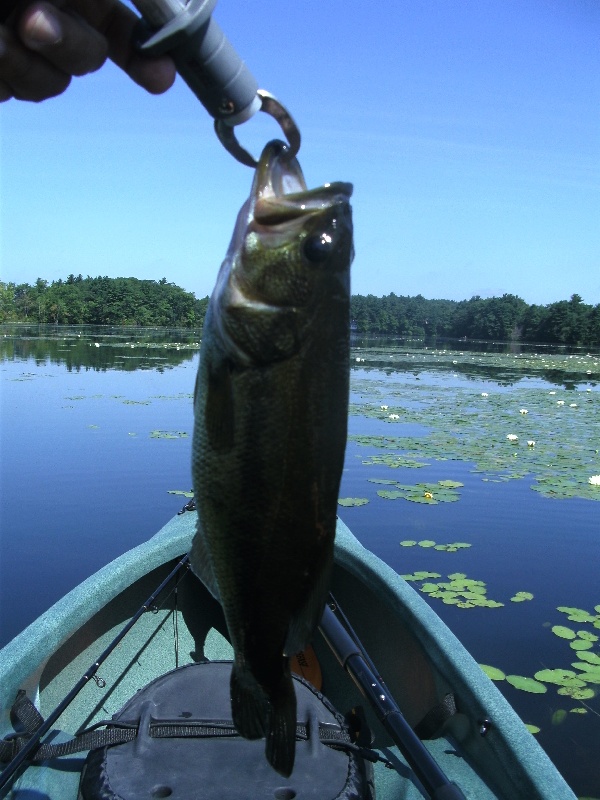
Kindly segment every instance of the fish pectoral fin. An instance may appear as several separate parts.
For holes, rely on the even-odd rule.
[[[299,613],[291,619],[284,647],[284,656],[291,657],[303,650],[310,640],[320,622],[330,587],[331,565],[332,558],[321,572],[310,593],[305,604]]]
[[[217,364],[210,364],[208,371],[207,389],[205,415],[205,424],[208,437],[211,447],[218,452],[229,451],[234,445],[234,407],[233,390],[230,365],[223,359]]]
[[[192,546],[190,552],[190,562],[193,573],[198,577],[218,602],[221,602],[218,584],[215,576],[209,551],[201,525],[200,520],[198,520],[196,533],[192,541]]]

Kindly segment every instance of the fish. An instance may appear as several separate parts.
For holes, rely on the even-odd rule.
[[[308,191],[300,165],[283,142],[269,141],[258,161],[249,198],[240,210],[230,245],[210,299],[204,323],[194,398],[192,467],[198,522],[190,553],[192,569],[222,605],[234,654],[230,683],[232,720],[240,735],[249,739],[265,738],[265,757],[276,771],[287,778],[293,772],[296,729],[296,703],[289,658],[304,648],[318,626],[326,602],[332,566],[338,493],[343,468],[347,431],[350,317],[350,264],[354,255],[349,183],[336,182]]]

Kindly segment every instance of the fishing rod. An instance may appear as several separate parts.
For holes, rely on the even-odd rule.
[[[41,739],[50,729],[87,683],[96,676],[97,671],[100,666],[123,639],[144,613],[153,608],[156,599],[180,570],[187,566],[189,559],[186,554],[168,575],[147,599],[125,626],[84,674],[61,702],[32,735],[10,762],[0,775],[0,790],[6,785],[26,760],[39,743]]]
[[[400,750],[411,768],[432,800],[465,800],[465,796],[460,788],[448,779],[429,751],[410,726],[374,666],[353,629],[334,598],[330,596],[330,604],[326,605],[319,627],[323,637],[341,665],[350,676],[363,696],[367,699],[379,720]],[[343,623],[338,617],[333,609],[337,610],[341,615]]]

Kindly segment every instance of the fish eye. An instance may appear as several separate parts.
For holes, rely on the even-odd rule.
[[[328,258],[332,251],[334,245],[332,236],[328,233],[322,233],[316,236],[311,236],[306,239],[303,245],[303,250],[306,257],[309,261],[316,263],[322,263]]]

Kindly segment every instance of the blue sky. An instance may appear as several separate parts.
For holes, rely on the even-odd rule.
[[[546,304],[579,293],[587,303],[600,304],[600,4],[595,0],[380,0],[367,4],[353,0],[281,0],[269,3],[220,0],[213,14],[262,86],[275,94],[293,113],[304,137],[299,159],[310,187],[334,180],[352,181],[355,230],[354,293],[399,294],[454,299],[515,293],[530,303]],[[64,96],[36,105],[11,101],[0,106],[1,134],[0,278],[5,281],[34,282],[38,276],[51,280],[73,274],[165,278],[201,296],[209,294],[229,241],[237,211],[249,191],[252,170],[235,162],[215,138],[210,117],[181,80],[163,97],[149,96],[110,64],[92,76],[76,79]],[[279,130],[273,121],[261,114],[236,130],[239,138],[255,155]]]

